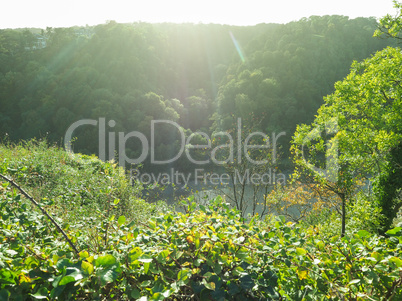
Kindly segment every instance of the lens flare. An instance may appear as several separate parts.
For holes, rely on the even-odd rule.
[[[229,33],[232,40],[240,57],[241,60],[244,64],[245,60],[245,59],[239,44],[238,42],[231,31]]]

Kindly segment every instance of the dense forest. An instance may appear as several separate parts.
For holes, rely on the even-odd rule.
[[[291,301],[330,300],[402,300],[402,50],[397,46],[402,37],[402,3],[394,2],[399,14],[378,19],[337,16],[314,16],[286,24],[262,24],[246,27],[209,24],[120,24],[112,21],[94,27],[7,29],[0,31],[0,300],[287,300]],[[211,184],[205,190],[179,194],[174,182],[163,183],[168,169],[178,178],[186,172],[202,182],[208,178]],[[150,185],[130,175],[132,170],[154,176],[158,172],[161,191],[172,187],[173,204],[162,200],[159,194],[151,196]],[[199,170],[208,171],[198,179]]]
[[[79,120],[104,118],[115,121],[115,126],[106,131],[128,133],[134,131],[142,132],[149,140],[151,120],[171,120],[180,125],[188,136],[193,132],[200,131],[210,134],[230,127],[235,117],[251,123],[250,115],[259,122],[252,127],[265,133],[286,132],[280,140],[285,160],[289,155],[289,142],[297,124],[311,122],[325,95],[333,91],[335,82],[346,76],[353,60],[361,60],[390,44],[390,40],[372,38],[377,25],[375,19],[360,18],[351,20],[342,16],[312,17],[284,25],[274,24],[263,24],[247,27],[240,27],[208,24],[120,24],[113,22],[93,27],[8,30],[0,30],[0,133],[13,141],[35,137],[47,137],[50,141],[60,143],[70,125]],[[159,160],[171,158],[178,152],[180,142],[175,128],[169,126],[155,131],[155,154]],[[73,147],[76,152],[99,155],[97,128],[88,126],[75,130]],[[128,139],[125,151],[128,158],[139,158],[142,146],[137,139]],[[183,157],[175,163],[177,169],[188,170],[192,165]],[[149,157],[144,161],[145,169],[156,169],[149,162]],[[114,158],[115,152],[106,150],[106,158]],[[117,143],[115,151],[120,152]]]

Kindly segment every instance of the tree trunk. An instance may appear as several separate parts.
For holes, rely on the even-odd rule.
[[[342,218],[341,233],[341,237],[343,237],[345,236],[346,220],[346,213],[345,202],[346,204],[345,195],[343,194],[341,195],[342,205]]]

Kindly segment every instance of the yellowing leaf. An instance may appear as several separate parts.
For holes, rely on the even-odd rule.
[[[216,287],[214,282],[208,282],[210,283],[205,283],[205,286],[207,289],[215,291],[215,289]]]
[[[381,261],[382,259],[382,255],[379,253],[375,251],[371,253],[371,257],[372,257],[377,261]]]
[[[194,240],[194,237],[190,235],[188,235],[186,239],[189,244],[192,244]]]
[[[307,251],[305,249],[301,248],[296,248],[296,253],[299,255],[303,255],[307,254]]]
[[[89,275],[93,273],[94,268],[92,264],[86,261],[83,261],[81,265],[81,269],[87,274]]]
[[[19,279],[20,283],[26,282],[30,283],[31,281],[30,277],[27,276],[23,274],[20,274]]]
[[[206,249],[210,249],[212,246],[212,244],[208,241],[204,244],[204,248]]]
[[[402,265],[402,260],[400,258],[394,257],[392,257],[388,260],[391,262],[395,263],[397,267],[401,267]]]
[[[89,257],[89,253],[86,251],[81,251],[79,254],[79,255],[81,259],[88,258]]]
[[[306,270],[299,270],[298,268],[297,273],[297,274],[300,280],[306,279],[308,275],[308,271]]]

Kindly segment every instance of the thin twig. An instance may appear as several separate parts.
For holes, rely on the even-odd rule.
[[[69,239],[67,235],[54,219],[48,214],[46,210],[41,207],[39,203],[34,200],[25,190],[12,180],[1,174],[0,175],[1,179],[2,178],[11,184],[15,187],[28,199],[36,206],[40,209],[43,214],[54,224],[56,228],[64,237],[76,254],[77,256],[79,255],[79,251],[78,250],[71,240]]]

